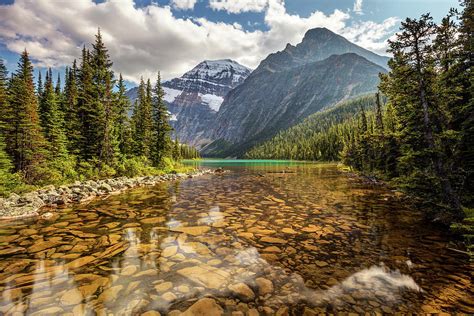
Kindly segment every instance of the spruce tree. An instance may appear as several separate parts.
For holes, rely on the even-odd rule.
[[[43,94],[43,88],[42,75],[40,69],[38,72],[37,88],[36,92],[39,100],[39,103],[41,99]]]
[[[177,136],[175,136],[175,139],[173,143],[173,147],[172,156],[175,161],[178,161],[182,159],[181,155],[181,151],[179,142]]]
[[[167,107],[163,99],[164,95],[164,92],[161,85],[161,77],[159,72],[157,78],[157,80],[153,92],[152,108],[153,122],[152,161],[154,166],[159,166],[162,162],[164,157],[168,157],[171,156],[171,142],[170,133],[172,129],[169,123],[169,116]]]
[[[96,112],[93,93],[94,93],[94,87],[92,81],[92,69],[90,63],[90,54],[84,45],[82,52],[82,57],[79,71],[77,111],[78,121],[80,125],[81,136],[79,140],[80,142],[80,154],[81,160],[89,161],[96,158],[98,150],[98,143],[96,119]]]
[[[33,80],[33,69],[26,49],[21,55],[18,65],[18,69],[13,76],[11,84],[9,101],[12,111],[12,119],[7,123],[11,126],[10,141],[7,145],[7,150],[13,158],[14,170],[21,172],[25,180],[29,183],[33,183],[42,179],[44,175],[42,172],[47,154],[46,147],[46,143],[41,130],[38,113],[38,100],[35,93],[35,88]]]
[[[9,85],[8,72],[5,65],[3,60],[0,58],[0,136],[7,137],[7,124],[11,119],[11,109],[8,103],[8,93]]]
[[[43,118],[42,123],[42,127],[45,137],[48,142],[51,156],[54,159],[60,158],[65,159],[67,158],[67,140],[64,129],[64,120],[63,113],[60,108],[60,101],[55,89],[53,86],[51,69],[48,70],[49,74],[46,78],[42,101],[41,116]]]
[[[73,154],[77,155],[80,154],[81,142],[82,135],[81,134],[81,123],[78,108],[78,101],[79,97],[78,92],[78,72],[76,64],[76,60],[74,60],[72,67],[67,69],[68,73],[66,77],[64,92],[64,106],[63,108],[65,120],[65,130],[67,131],[68,145],[68,151]]]
[[[151,87],[148,81],[146,85],[142,78],[139,85],[138,92],[138,97],[135,103],[133,117],[132,116],[134,135],[134,143],[135,147],[134,151],[137,156],[143,156],[150,159],[151,145],[152,137],[151,139],[153,125],[153,121],[150,102],[151,98]]]
[[[97,150],[96,154],[99,161],[99,167],[103,164],[112,165],[117,157],[117,149],[114,131],[115,115],[113,101],[114,72],[111,69],[113,64],[110,60],[107,48],[103,42],[99,28],[91,55],[92,79],[93,89],[94,113],[94,121],[95,125],[94,132],[94,138],[97,142]]]
[[[123,78],[121,73],[117,84],[116,102],[116,127],[115,131],[117,136],[116,137],[118,142],[119,150],[122,156],[128,155],[131,153],[130,140],[131,135],[130,128],[130,123],[128,115],[130,108],[130,103],[129,99],[126,95],[126,87]]]

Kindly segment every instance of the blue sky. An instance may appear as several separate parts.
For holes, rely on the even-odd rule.
[[[298,44],[307,29],[323,26],[368,49],[384,55],[387,40],[398,28],[400,20],[406,17],[417,17],[429,11],[437,22],[453,7],[459,7],[457,0],[281,0],[137,0],[96,1],[88,0],[63,1],[55,0],[0,0],[0,57],[5,60],[10,71],[15,70],[19,52],[26,48],[39,70],[51,66],[55,72],[62,72],[64,67],[80,56],[80,47],[93,41],[96,30],[100,27],[114,63],[114,71],[122,73],[132,86],[142,77],[153,77],[157,70],[161,70],[166,80],[178,76],[204,59],[230,58],[253,68],[270,53],[284,48],[287,43]]]

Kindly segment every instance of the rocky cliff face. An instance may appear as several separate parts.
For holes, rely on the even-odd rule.
[[[207,138],[215,140],[203,149],[204,155],[219,156],[239,156],[252,146],[273,136],[278,132],[300,122],[306,117],[326,107],[348,98],[376,90],[379,81],[378,74],[385,71],[388,58],[374,54],[348,41],[344,38],[324,28],[318,28],[307,32],[302,42],[296,46],[289,45],[282,51],[269,55],[249,77],[239,86],[229,92],[219,111],[212,131]]]
[[[234,61],[226,59],[227,60],[204,61],[180,77],[162,83],[165,94],[165,100],[168,104],[169,110],[171,113],[171,122],[180,141],[198,147],[200,147],[210,142],[209,135],[210,128],[214,125],[216,115],[228,92],[242,83],[251,73],[250,69]],[[133,88],[126,93],[132,101],[136,98],[137,88]]]

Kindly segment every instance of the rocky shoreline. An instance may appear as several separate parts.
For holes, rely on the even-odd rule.
[[[39,216],[40,209],[44,207],[56,207],[76,203],[83,203],[94,199],[98,197],[105,196],[112,194],[117,194],[126,190],[142,186],[152,186],[162,182],[169,181],[179,180],[201,176],[206,174],[221,173],[221,169],[213,170],[208,169],[206,170],[196,170],[192,172],[185,173],[167,174],[156,176],[147,176],[131,178],[123,177],[101,180],[97,180],[77,181],[71,184],[57,187],[50,185],[35,191],[20,195],[13,193],[7,198],[0,198],[0,220],[9,220]]]

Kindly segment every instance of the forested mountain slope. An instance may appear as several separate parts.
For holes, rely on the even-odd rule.
[[[354,121],[356,116],[362,108],[367,109],[374,109],[376,100],[375,96],[371,94],[346,101],[341,102],[323,111],[312,114],[302,122],[286,130],[279,133],[271,139],[253,148],[246,153],[246,158],[259,159],[284,159],[307,160],[334,161],[340,159],[340,154],[343,149],[344,145],[343,139],[347,137],[350,133],[350,124],[340,124],[349,121]]]

